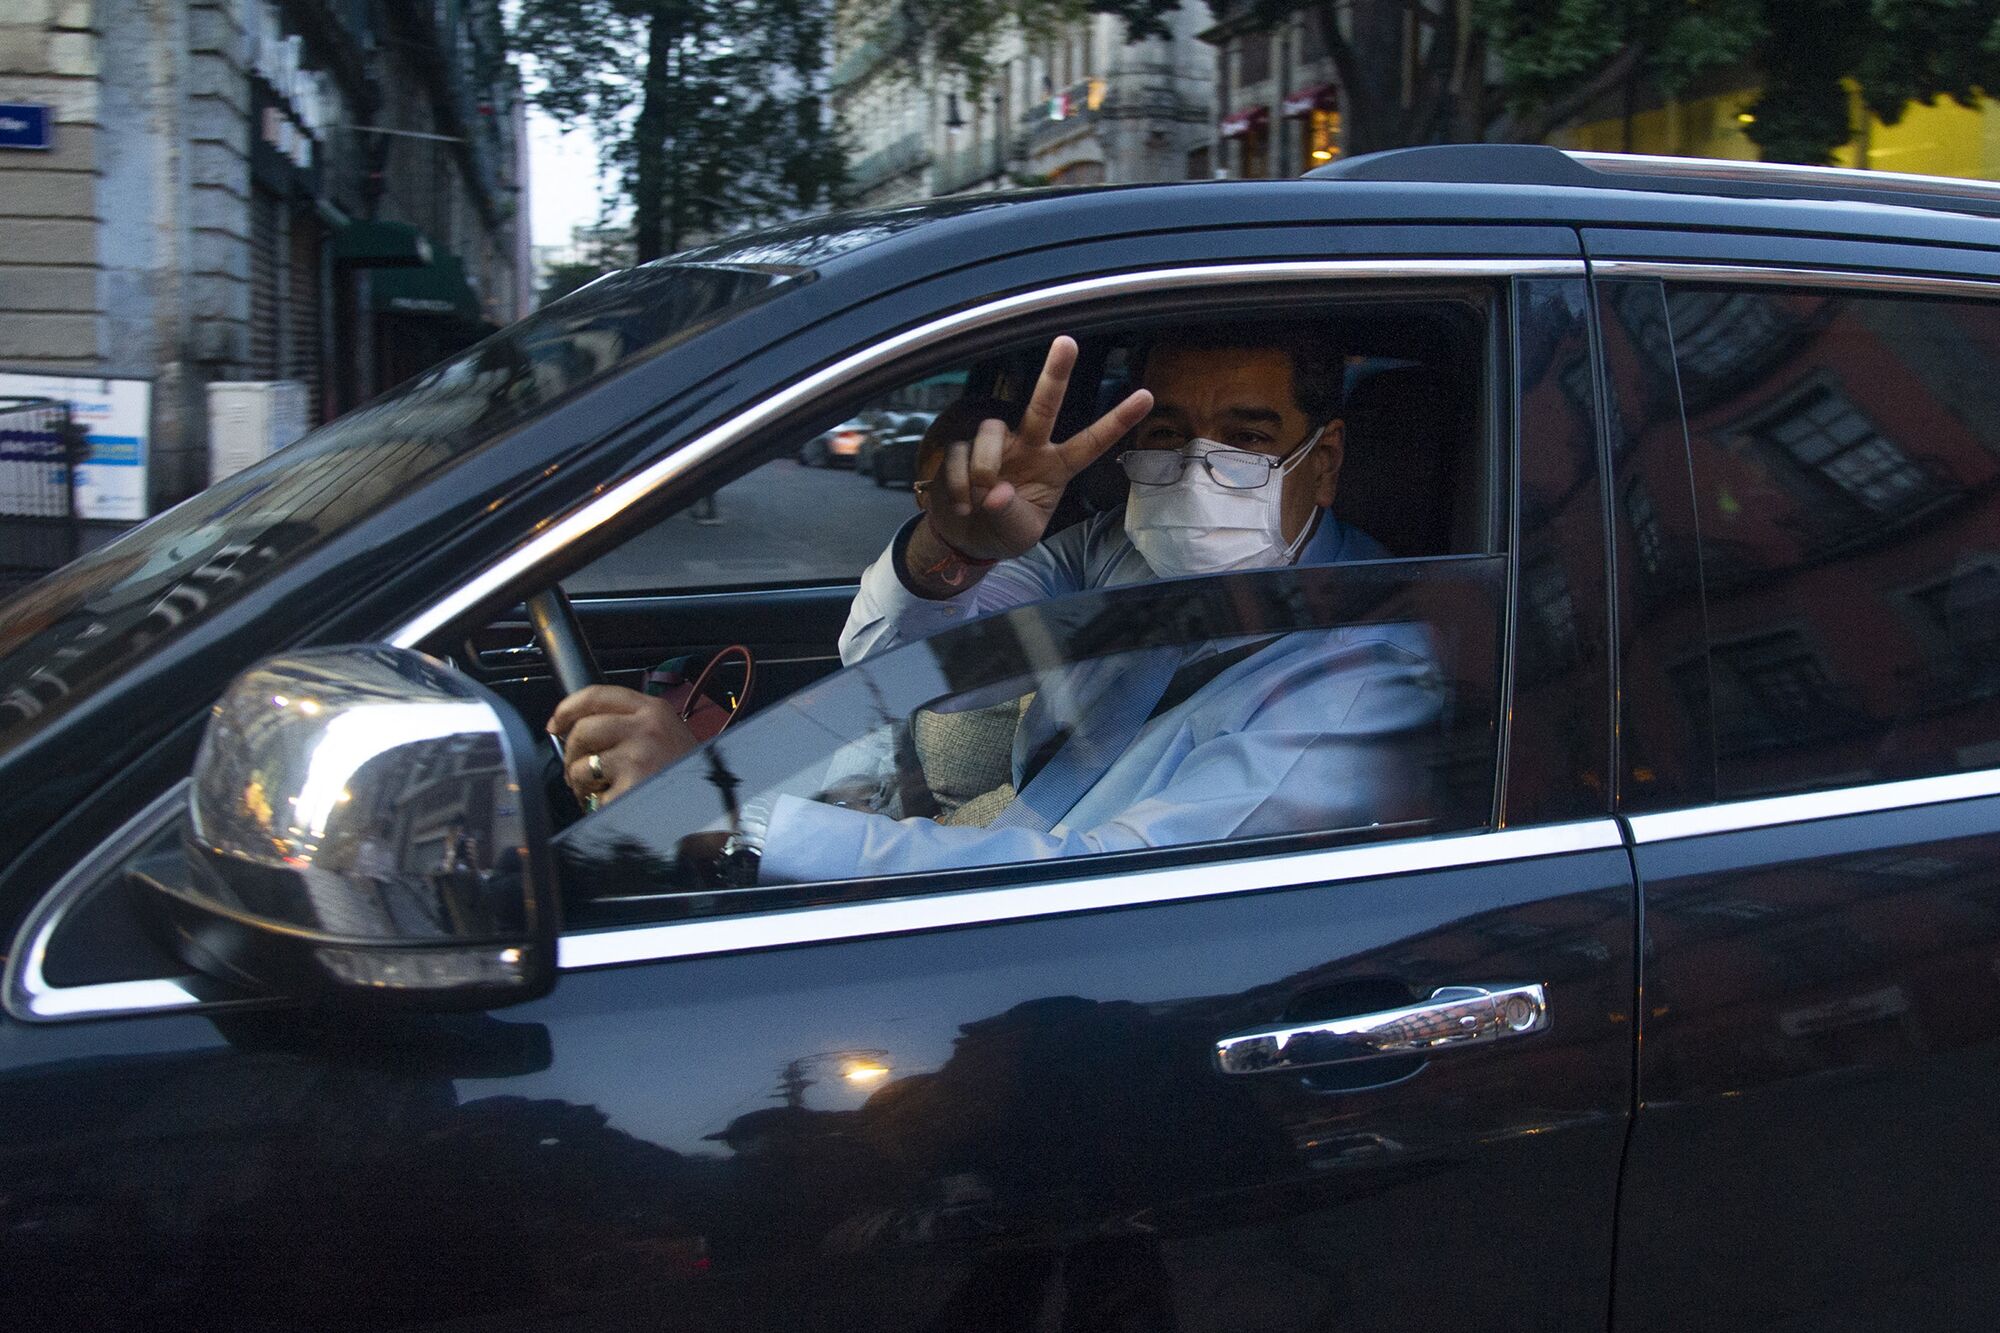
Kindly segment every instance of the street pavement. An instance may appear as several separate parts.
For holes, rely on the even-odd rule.
[[[915,511],[908,489],[883,489],[851,470],[809,468],[788,457],[766,464],[717,492],[712,523],[697,522],[694,509],[674,513],[563,582],[571,595],[648,591],[689,591],[812,581],[853,580],[880,553],[898,526]]]

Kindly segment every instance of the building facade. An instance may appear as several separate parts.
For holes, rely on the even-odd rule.
[[[1336,159],[1342,152],[1339,92],[1332,61],[1311,16],[1297,12],[1273,23],[1256,19],[1248,5],[1234,5],[1201,38],[1213,48],[1217,113],[1211,152],[1216,174],[1245,178],[1293,176]]]
[[[217,381],[290,381],[301,385],[309,421],[327,420],[520,314],[529,298],[522,94],[502,43],[499,0],[153,0],[13,0],[0,11],[0,103],[41,109],[51,128],[47,147],[0,148],[0,373],[140,383],[147,387],[142,448],[146,510],[154,513],[209,481],[208,384]]]
[[[1212,54],[1197,38],[1208,10],[1200,0],[1190,0],[1168,17],[1168,36],[1129,42],[1121,20],[1101,15],[1078,21],[1048,41],[1030,41],[1016,33],[1003,37],[992,54],[992,76],[981,86],[934,69],[926,56],[910,66],[906,42],[872,42],[845,6],[836,18],[833,102],[851,141],[850,182],[857,204],[876,205],[1019,185],[1115,183],[1177,179],[1210,174],[1205,155],[1212,138]]]

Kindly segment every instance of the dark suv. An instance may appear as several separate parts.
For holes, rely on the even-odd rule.
[[[0,604],[0,925],[9,944],[0,1046],[0,1304],[11,1328],[1878,1329],[2000,1326],[2000,1267],[1983,1222],[2000,1188],[2000,884],[2000,186],[1850,172],[1469,147],[1366,156],[1302,179],[1038,192],[823,219],[698,250],[594,284]],[[1064,434],[1125,393],[1162,329],[1243,320],[1320,330],[1339,360],[1345,452],[1332,514],[1375,539],[1380,557],[1096,588],[990,616],[843,666],[838,646],[862,573],[906,526],[913,497],[799,464],[799,444],[888,403],[1019,402],[1054,334],[1077,339]],[[1311,823],[924,869],[805,846],[789,872],[745,875],[726,858],[751,809],[815,802],[840,819],[956,822],[1022,771],[1014,746],[1033,694],[1161,650],[1318,637],[1399,651],[1427,701],[1392,736],[1407,796],[1390,815],[1373,787],[1291,792]],[[729,729],[599,812],[568,809],[540,728],[563,691],[735,646],[755,661],[708,686]],[[1125,484],[1112,457],[1071,484],[1056,524],[1112,522]],[[1382,703],[1365,695],[1324,725],[1355,747]],[[1214,767],[1202,794],[1226,805],[1235,770]]]

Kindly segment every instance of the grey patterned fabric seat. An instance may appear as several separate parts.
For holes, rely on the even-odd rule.
[[[1015,796],[1011,782],[1013,738],[1021,717],[1035,695],[1031,693],[984,708],[945,713],[917,710],[912,719],[912,737],[924,778],[939,809],[937,822],[948,825],[985,827]]]

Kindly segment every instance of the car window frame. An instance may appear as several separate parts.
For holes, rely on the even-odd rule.
[[[782,448],[784,427],[797,421],[779,408],[801,402],[814,417],[824,417],[912,374],[976,357],[968,337],[998,333],[1003,344],[1034,336],[1016,325],[1053,308],[1077,307],[1089,323],[1117,323],[1147,314],[1119,308],[1112,302],[1135,293],[1196,303],[1222,303],[1257,281],[1298,283],[1285,297],[1300,306],[1398,296],[1393,284],[1489,285],[1491,297],[1480,356],[1485,493],[1498,524],[1491,537],[1513,560],[1515,492],[1514,385],[1501,357],[1512,315],[1512,281],[1523,278],[1584,279],[1583,264],[1570,260],[1394,260],[1277,261],[1177,268],[1062,283],[988,302],[879,341],[786,388],[628,479],[624,484],[639,492],[603,509],[589,527],[626,521],[634,532],[670,510],[694,488],[735,472],[721,455],[733,455],[745,472]],[[1006,891],[1013,880],[1055,879],[1069,888],[1109,876],[1171,875],[1195,862],[1208,867],[1366,849],[1370,844],[1301,850],[1309,836],[1196,844],[1118,855],[1100,869],[1048,863],[978,867],[949,875],[969,882],[938,896],[963,897]],[[1504,827],[1507,692],[1512,686],[1512,591],[1519,573],[1510,566],[1495,651],[1501,670],[1492,811],[1487,829],[1428,834],[1399,845],[1490,834]],[[788,906],[731,918],[630,923],[596,928],[578,939],[618,932],[685,929],[799,913],[832,912],[913,900],[885,895],[829,904]],[[580,510],[545,533],[546,563],[562,570],[561,549],[581,542],[581,531],[564,540],[553,529],[584,518]],[[1170,854],[1179,865],[1129,864]],[[646,513],[627,515],[644,500]],[[422,628],[421,616],[406,631]],[[1444,300],[1444,291],[1423,294]]]

